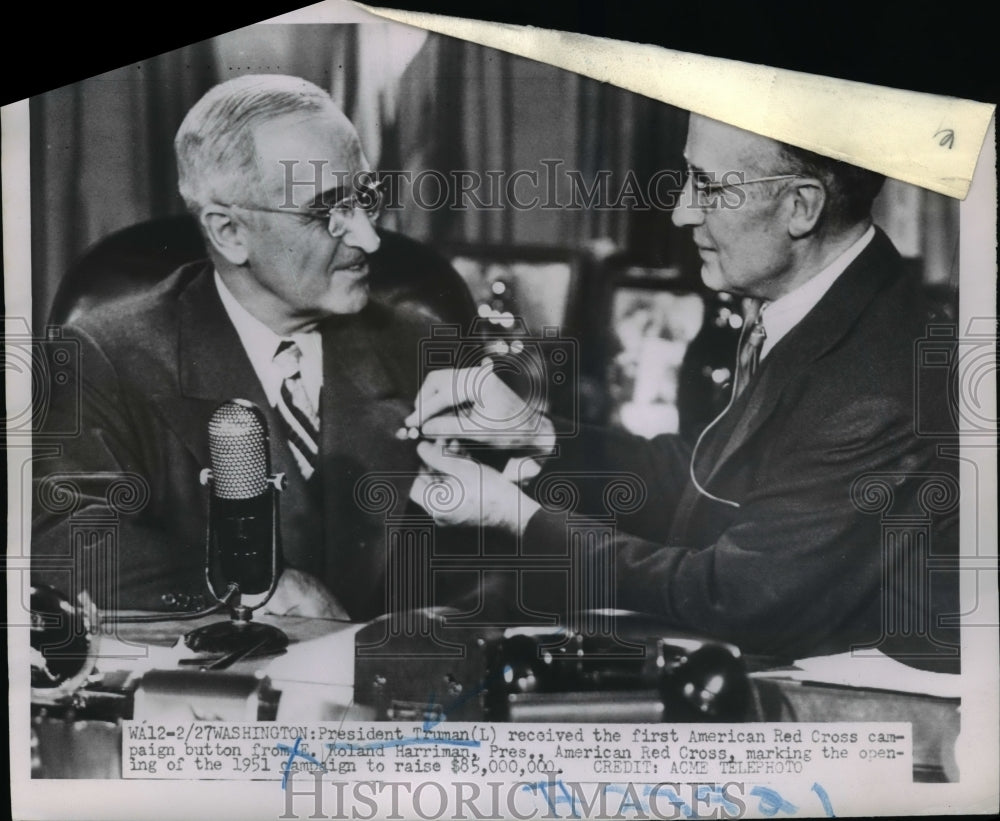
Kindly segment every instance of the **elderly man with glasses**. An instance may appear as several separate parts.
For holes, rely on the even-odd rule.
[[[212,88],[187,114],[175,138],[180,193],[201,227],[210,260],[182,267],[148,294],[91,312],[63,332],[81,344],[82,413],[79,436],[66,437],[56,458],[39,460],[35,476],[73,474],[82,495],[74,515],[102,509],[81,475],[130,475],[149,490],[144,506],[116,522],[118,551],[112,567],[100,569],[109,583],[90,594],[102,605],[144,609],[197,609],[207,596],[204,567],[208,492],[198,483],[199,471],[209,465],[208,421],[218,406],[229,399],[247,399],[262,409],[269,424],[272,468],[287,477],[279,508],[284,571],[269,607],[272,612],[367,619],[386,611],[386,511],[368,512],[354,497],[357,479],[373,470],[399,476],[397,513],[407,507],[408,481],[420,466],[412,445],[394,437],[417,392],[419,341],[429,333],[425,319],[369,301],[369,257],[381,247],[376,230],[380,193],[353,126],[322,89],[297,77],[261,75],[240,77]],[[36,500],[33,545],[36,572],[63,590],[68,586],[60,562],[72,545],[72,518],[42,494]]]
[[[440,371],[428,375],[406,424],[420,430],[426,473],[412,493],[441,523],[484,523],[517,535],[525,562],[518,592],[493,597],[545,612],[570,606],[557,595],[569,586],[568,601],[588,601],[588,590],[614,589],[596,604],[655,614],[677,628],[729,640],[752,652],[791,659],[852,650],[885,652],[916,666],[957,669],[957,452],[945,449],[951,424],[946,392],[927,393],[919,352],[938,318],[887,236],[872,223],[871,207],[883,181],[878,175],[698,116],[691,116],[685,153],[689,174],[673,223],[691,229],[706,286],[744,297],[747,310],[730,403],[691,449],[677,435],[648,439],[588,429],[575,438],[556,437],[554,425],[536,409],[519,439],[493,421],[526,417],[525,404],[494,375],[488,360],[475,373]],[[543,466],[532,493],[467,456],[457,439],[534,451]],[[633,510],[618,515],[610,538],[602,477],[624,473],[641,483]],[[587,548],[591,568],[606,568],[601,578],[565,577],[530,569],[535,558],[573,554],[574,546]],[[558,493],[545,494],[547,476],[557,480]]]

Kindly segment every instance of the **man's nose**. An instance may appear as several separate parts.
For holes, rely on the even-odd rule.
[[[379,249],[381,240],[375,229],[373,221],[360,209],[355,209],[348,220],[347,229],[342,241],[352,247],[358,248],[366,254],[373,254]]]
[[[698,225],[704,221],[704,209],[699,207],[695,201],[696,193],[693,189],[691,174],[686,177],[677,205],[672,212],[671,217],[672,223],[677,227],[682,227]]]

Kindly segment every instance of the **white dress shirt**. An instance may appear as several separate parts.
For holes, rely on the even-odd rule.
[[[279,397],[283,376],[273,359],[280,343],[285,339],[294,340],[301,352],[301,376],[306,392],[314,408],[318,409],[323,370],[322,355],[322,338],[317,330],[281,337],[245,309],[232,294],[216,270],[214,277],[219,296],[230,320],[235,328],[271,406],[275,406]]]
[[[771,348],[804,318],[821,299],[837,279],[856,258],[864,251],[875,235],[875,228],[871,225],[866,232],[850,247],[816,275],[789,293],[770,303],[764,305],[761,316],[766,335],[760,354],[761,359],[767,356]]]

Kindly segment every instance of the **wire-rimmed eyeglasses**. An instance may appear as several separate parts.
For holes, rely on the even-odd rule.
[[[356,214],[361,213],[366,217],[371,225],[376,224],[381,215],[385,198],[384,189],[386,180],[361,183],[353,195],[342,198],[329,207],[324,206],[304,208],[276,208],[236,203],[220,203],[221,205],[252,211],[290,215],[325,221],[328,234],[335,239],[339,239],[346,235]]]
[[[688,167],[685,173],[685,188],[689,181],[695,196],[695,207],[706,208],[713,207],[719,203],[717,196],[725,190],[760,183],[785,181],[804,178],[801,174],[786,173],[750,179],[735,179],[731,181],[719,182],[715,181],[712,175],[707,172],[693,169]],[[727,172],[726,177],[730,174],[737,176],[735,172]]]

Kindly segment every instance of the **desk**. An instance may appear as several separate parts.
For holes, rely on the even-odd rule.
[[[830,685],[783,676],[780,671],[763,671],[750,677],[762,722],[835,722],[840,721],[911,722],[915,781],[958,781],[954,749],[959,730],[959,700],[879,689]],[[281,695],[276,720],[306,722],[374,719],[374,710],[354,703],[354,635],[362,625],[297,617],[263,617],[259,619],[280,627],[290,638],[289,650],[280,657],[239,661],[230,668],[232,672],[267,674]],[[99,721],[68,722],[37,714],[33,721],[37,778],[119,778],[121,731],[115,723]],[[165,667],[170,658],[175,666],[181,651],[172,649],[179,636],[197,627],[220,619],[216,616],[200,620],[118,625],[115,636],[123,642],[104,642],[117,654],[148,646],[150,656],[133,661],[139,673],[144,665],[148,669]],[[105,657],[102,664],[107,670],[126,663],[124,655]]]
[[[255,616],[255,621],[277,626],[289,637],[289,649],[282,655],[237,661],[228,668],[228,672],[248,674],[264,673],[281,694],[276,721],[311,721],[370,720],[375,717],[371,710],[353,704],[354,664],[354,635],[363,625],[332,620],[289,616],[265,616]],[[216,615],[189,621],[171,620],[153,623],[123,624],[116,626],[117,637],[128,644],[154,648],[153,665],[163,667],[165,661],[175,664],[182,656],[191,656],[180,647],[168,655],[159,654],[176,645],[179,637],[201,626],[224,620],[224,616]]]
[[[754,684],[762,708],[763,720],[778,722],[796,721],[801,722],[911,722],[913,729],[913,766],[914,782],[954,782],[960,780],[955,756],[955,745],[960,729],[960,703],[958,699],[944,698],[864,688],[853,688],[779,679],[755,679]]]
[[[149,623],[124,623],[113,626],[114,636],[125,642],[141,646],[171,647],[176,644],[179,637],[199,627],[226,620],[225,614],[217,614],[194,620],[168,620]],[[254,621],[275,625],[284,631],[289,637],[291,645],[300,644],[307,641],[343,631],[355,629],[359,626],[334,620],[287,616],[254,615]],[[262,663],[260,659],[250,662],[237,662],[246,669],[259,670]]]

